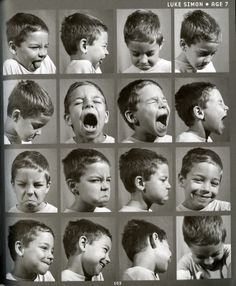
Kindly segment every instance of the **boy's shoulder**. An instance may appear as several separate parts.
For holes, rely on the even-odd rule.
[[[161,137],[157,137],[154,141],[154,142],[159,143],[172,142],[172,136],[166,134],[165,136]],[[127,138],[123,140],[122,139],[122,143],[142,143],[145,141],[141,141],[137,139],[132,136],[131,136]]]
[[[171,61],[170,61],[163,59],[159,59],[158,61],[153,67],[146,71],[141,70],[132,64],[130,67],[123,71],[123,73],[157,73],[170,73],[171,71]]]
[[[61,276],[61,280],[64,281],[85,281],[85,276],[82,275],[74,272],[68,269],[66,269],[62,271]],[[95,276],[92,277],[92,281],[104,281],[104,279],[102,274],[100,271],[99,275]]]
[[[88,74],[95,73],[102,73],[100,67],[99,67],[96,69],[95,69],[90,61],[86,60],[72,60],[67,67],[65,73],[69,74],[70,73],[90,73]]]
[[[55,213],[57,212],[57,208],[54,206],[46,202],[46,203],[45,207],[37,212],[35,213]],[[18,206],[16,205],[12,207],[7,211],[10,213],[24,213],[16,207]]]
[[[201,73],[212,72],[216,72],[215,68],[212,62],[210,62],[205,68],[196,71],[190,64],[186,62],[181,60],[177,57],[175,60],[175,72],[178,73],[195,73],[193,72]]]
[[[152,211],[151,209],[147,210],[143,210],[134,206],[124,206],[118,211],[121,212],[152,212]]]
[[[211,202],[204,208],[199,211],[230,211],[231,209],[231,204],[229,202],[225,201],[217,200],[216,199]],[[178,211],[194,211],[188,208],[186,208],[182,203],[178,205],[176,209]]]
[[[106,134],[104,134],[105,138],[105,140],[101,143],[114,143],[115,141],[114,137],[110,136]],[[77,144],[76,140],[75,142],[75,138],[74,136],[65,141],[65,144]]]
[[[141,266],[136,266],[129,268],[124,271],[123,275],[122,280],[159,280],[159,276],[152,271],[148,269]]]
[[[179,134],[176,138],[176,142],[206,142],[206,139],[202,137],[201,137],[195,132],[189,130],[184,132],[183,132]],[[212,142],[214,141],[210,138],[212,137],[208,137],[207,142]]]
[[[50,271],[47,271],[44,275],[38,274],[34,281],[37,282],[55,281],[55,280]],[[11,273],[7,273],[6,276],[6,278],[7,280],[18,281],[16,277]]]

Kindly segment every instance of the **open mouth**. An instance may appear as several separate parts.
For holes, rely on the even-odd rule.
[[[90,113],[88,114],[86,114],[83,119],[83,123],[84,127],[86,130],[86,131],[91,132],[95,131],[98,123],[97,117],[94,114]]]
[[[191,195],[192,197],[196,197],[204,199],[214,199],[215,197],[215,195],[210,193],[200,193],[192,192]]]
[[[39,61],[35,61],[32,63],[35,69],[37,69],[41,66],[42,60],[37,60]]]
[[[105,263],[101,262],[99,263],[102,268],[104,268],[106,266]]]
[[[157,116],[156,122],[158,122],[161,126],[162,127],[166,127],[167,123],[167,118],[168,118],[167,114],[164,114],[162,115],[158,117]]]

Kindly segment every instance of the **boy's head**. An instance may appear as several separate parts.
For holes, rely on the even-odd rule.
[[[148,70],[156,64],[159,59],[159,53],[162,46],[163,40],[163,36],[160,29],[160,23],[158,15],[154,13],[150,10],[137,10],[129,15],[126,21],[124,28],[124,38],[128,48],[130,52],[132,64],[142,70]]]
[[[64,233],[63,242],[66,255],[68,259],[74,256],[75,257],[82,254],[81,261],[83,268],[84,273],[80,273],[88,277],[92,277],[99,274],[108,263],[110,263],[110,259],[109,255],[111,250],[112,240],[112,236],[108,229],[99,224],[93,223],[91,220],[81,219],[76,221],[70,221],[67,226]]]
[[[182,227],[184,239],[186,243],[189,247],[192,253],[193,258],[196,263],[209,270],[216,270],[219,262],[223,257],[224,253],[224,249],[223,248],[226,236],[226,230],[223,224],[222,218],[219,216],[185,216],[183,222],[183,227]]]
[[[104,96],[103,92],[99,86],[93,82],[87,81],[81,82],[76,82],[71,85],[68,90],[64,100],[64,106],[65,112],[64,117],[67,124],[72,127],[76,137],[77,137],[83,141],[96,141],[103,137],[103,131],[104,125],[108,122],[109,118],[109,113],[105,96]]]
[[[221,30],[216,20],[207,13],[201,10],[195,10],[184,15],[184,19],[181,24],[180,41],[180,46],[182,50],[185,54],[188,61],[191,66],[197,70],[200,70],[206,67],[206,65],[210,63],[212,58],[217,50],[218,46],[222,39]]]
[[[228,106],[225,105],[222,97],[219,91],[213,83],[207,82],[194,82],[182,86],[175,95],[175,106],[179,116],[183,120],[185,124],[189,127],[193,126],[197,121],[201,120],[203,126],[205,131],[209,133],[212,132],[218,134],[222,134],[224,127],[223,121],[227,115]]]
[[[138,130],[140,133],[145,134],[146,138],[152,137],[155,139],[157,136],[162,137],[166,135],[168,123],[169,121],[170,109],[168,105],[167,100],[163,93],[161,86],[156,82],[149,79],[143,80],[136,80],[130,83],[121,90],[119,95],[118,102],[119,108],[122,115],[127,124],[134,130]]]
[[[195,148],[188,151],[186,155],[183,157],[181,171],[180,169],[179,178],[180,186],[184,189],[185,195],[185,201],[190,205],[193,210],[199,210],[205,207],[215,199],[218,193],[220,185],[223,172],[223,167],[222,162],[219,156],[213,151],[209,149],[199,148]]]
[[[7,29],[6,28],[7,39],[10,51],[15,59],[29,71],[33,72],[39,68],[47,55],[47,50],[49,45],[48,40],[48,35],[49,31],[47,25],[38,17],[34,15],[26,13],[17,13],[6,23]]]
[[[160,155],[153,151],[146,149],[137,148],[133,148],[120,156],[119,165],[120,173],[120,177],[126,189],[130,193],[141,192],[144,200],[148,205],[155,203],[162,205],[169,199],[168,194],[170,189],[169,178],[169,171],[168,162],[166,158]]]
[[[21,275],[29,275],[32,280],[39,274],[43,275],[47,272],[54,259],[53,253],[54,247],[54,234],[51,228],[44,224],[38,221],[30,220],[20,220],[10,227],[9,225],[8,245],[12,259],[20,268],[17,268],[25,272]]]
[[[35,82],[31,80],[25,80],[17,83],[10,95],[8,99],[7,114],[13,121],[13,127],[18,137],[23,141],[31,141],[36,136],[41,134],[41,129],[50,119],[54,111],[54,107],[52,103],[51,99],[47,92]]]
[[[142,254],[142,252],[144,256],[146,251],[147,259],[151,259],[154,266],[154,273],[161,273],[167,271],[169,260],[170,262],[171,252],[167,241],[167,237],[165,231],[153,224],[144,220],[132,219],[125,225],[122,237],[122,244],[125,251],[129,259],[134,263],[135,256]]]
[[[82,59],[89,60],[96,69],[99,66],[105,58],[108,53],[107,47],[108,43],[108,28],[98,19],[90,15],[78,13],[75,13],[64,18],[61,28],[61,39],[63,43],[65,49],[67,53],[71,56],[78,56],[77,60],[78,59]]]
[[[51,183],[48,162],[44,156],[40,153],[36,151],[24,151],[16,156],[12,164],[11,171],[11,181],[18,203],[18,208],[25,212],[34,212],[39,210],[45,203],[45,198],[50,188]]]
[[[109,200],[110,196],[110,184],[111,180],[110,171],[110,164],[107,158],[103,154],[98,151],[91,149],[75,149],[68,154],[62,161],[64,169],[65,178],[68,186],[71,192],[81,201],[88,205],[97,207],[101,207],[107,204]]]

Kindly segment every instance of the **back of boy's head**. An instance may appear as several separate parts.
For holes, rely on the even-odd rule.
[[[168,164],[167,159],[161,155],[156,153],[153,151],[146,149],[137,148],[133,148],[126,152],[120,156],[119,163],[120,177],[125,187],[128,192],[132,193],[136,191],[135,182],[135,178],[138,176],[142,176],[144,180],[149,180],[150,176],[155,173],[158,168],[158,164]]]
[[[122,115],[127,124],[133,129],[135,129],[135,126],[126,119],[125,113],[128,109],[129,110],[133,112],[137,111],[137,104],[138,104],[140,100],[140,96],[139,91],[144,87],[148,85],[153,84],[157,86],[162,90],[162,87],[156,82],[150,79],[140,79],[131,82],[122,89],[119,94],[118,103],[119,108]]]
[[[65,49],[68,54],[72,55],[76,54],[78,50],[78,46],[81,39],[86,39],[88,45],[92,45],[95,40],[97,40],[99,35],[103,32],[107,32],[108,30],[107,26],[101,21],[95,17],[87,14],[77,13],[68,16],[64,18],[61,27],[61,39]]]
[[[34,15],[26,13],[17,13],[10,19],[6,22],[7,29],[6,30],[7,40],[8,42],[13,41],[15,45],[19,46],[22,44],[21,43],[25,41],[29,33],[35,32],[38,31],[44,31],[49,32],[49,30],[46,24],[38,17]]]
[[[8,245],[11,256],[14,262],[16,260],[17,256],[17,254],[15,250],[15,244],[18,240],[19,241],[26,247],[27,247],[29,243],[36,239],[38,232],[46,232],[51,233],[54,238],[54,234],[51,228],[46,225],[45,224],[38,221],[32,220],[27,220],[29,219],[25,220],[20,220],[13,225],[9,226]]]
[[[85,86],[92,86],[98,90],[103,97],[104,98],[104,102],[106,107],[106,111],[108,109],[107,106],[107,102],[104,94],[102,90],[96,83],[89,81],[84,81],[80,82],[76,82],[71,85],[68,90],[64,100],[64,105],[65,115],[70,113],[70,110],[69,110],[71,102],[72,102],[72,95],[73,91],[80,87]]]
[[[96,150],[92,149],[75,149],[70,152],[62,161],[64,170],[64,173],[66,180],[71,179],[77,182],[81,181],[80,180],[80,177],[84,175],[86,171],[88,165],[90,165],[99,162],[106,162],[110,167],[110,163],[108,159],[100,152]]]
[[[226,235],[226,230],[223,224],[223,219],[219,216],[211,216],[185,216],[183,221],[183,225],[182,227],[184,239],[188,246],[190,247],[193,245],[203,246],[210,245],[216,245],[220,243],[225,241]]]
[[[188,127],[192,126],[195,122],[195,118],[194,114],[193,109],[196,105],[204,109],[206,106],[206,104],[209,99],[209,92],[216,88],[216,85],[209,82],[192,82],[194,83],[187,84],[180,87],[180,88],[175,95],[175,105],[177,112],[179,116],[184,122]]]
[[[160,23],[158,15],[154,13],[150,10],[136,10],[136,11],[129,15],[127,18],[124,28],[124,38],[127,45],[128,45],[130,41],[134,41],[143,42],[153,43],[155,40],[158,45],[161,45],[163,41],[163,36],[160,30]]]
[[[69,222],[65,230],[65,232],[63,238],[63,242],[66,256],[68,258],[76,252],[77,248],[77,244],[81,236],[85,236],[86,237],[89,244],[92,244],[94,240],[99,240],[102,236],[106,236],[110,238],[112,241],[112,236],[108,229],[99,224],[93,223],[92,221],[85,219],[79,219],[81,220],[73,221],[69,221]]]
[[[45,172],[45,175],[47,183],[51,182],[50,181],[49,165],[47,160],[42,154],[37,151],[24,151],[17,155],[12,164],[11,169],[11,182],[14,183],[16,175],[18,170],[22,168],[34,169],[39,171],[40,172]]]
[[[150,241],[151,245],[151,247],[155,248],[154,242],[152,237],[153,233],[157,233],[159,241],[166,240],[167,236],[164,230],[153,224],[144,220],[132,219],[134,220],[127,221],[129,222],[125,225],[122,237],[122,244],[125,251],[128,257],[132,262],[133,260],[135,255],[140,252],[144,250],[148,245],[148,240]]]
[[[221,30],[216,20],[207,13],[201,10],[194,10],[196,11],[189,12],[184,15],[184,19],[181,26],[180,38],[185,40],[185,43],[189,46],[196,43],[201,41],[212,42],[221,42]]]
[[[50,97],[47,92],[34,81],[30,80],[23,81],[18,82],[12,91],[8,99],[7,114],[10,118],[13,112],[16,109],[20,110],[20,113],[23,118],[32,118],[36,117],[42,113],[45,116],[52,116],[54,111],[54,107]]]
[[[194,165],[194,164],[206,162],[217,166],[223,171],[223,165],[221,159],[218,155],[217,153],[210,149],[198,148],[194,148],[190,150],[189,150],[185,156],[183,157],[181,171],[180,169],[180,173],[185,179],[187,175],[190,172]]]

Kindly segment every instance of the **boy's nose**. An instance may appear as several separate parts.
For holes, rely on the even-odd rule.
[[[46,57],[47,53],[47,48],[40,48],[39,51],[38,55],[41,57]]]
[[[50,251],[49,250],[48,257],[51,261],[52,260],[54,259],[54,256],[52,252]]]
[[[41,135],[42,131],[41,128],[39,129],[37,129],[35,133],[37,135]]]
[[[106,262],[107,264],[111,262],[110,258],[108,253],[107,252],[106,256],[105,260],[106,258]]]
[[[93,101],[85,101],[84,104],[84,106],[82,107],[87,108],[93,108],[94,106],[94,105]]]
[[[141,55],[139,61],[140,63],[144,63],[143,64],[148,62],[148,59],[146,55],[144,54],[145,55]]]
[[[105,51],[105,55],[108,55],[109,53],[108,49],[106,47]]]
[[[215,260],[211,257],[207,257],[209,258],[204,259],[204,264],[207,265],[211,265],[214,261]]]
[[[28,186],[26,189],[27,194],[30,195],[34,193],[34,187],[32,186]]]
[[[226,111],[230,109],[229,108],[226,104],[224,107],[224,108]]]
[[[102,183],[102,190],[105,190],[109,189],[110,185],[110,183],[105,181]]]

